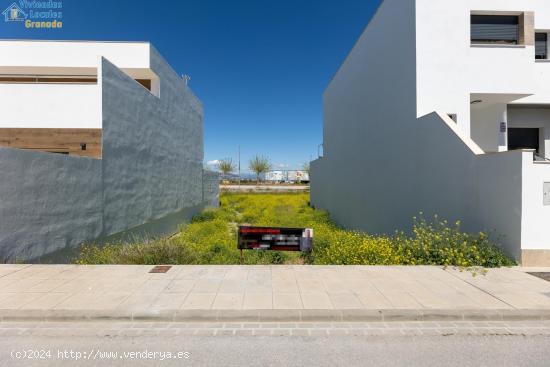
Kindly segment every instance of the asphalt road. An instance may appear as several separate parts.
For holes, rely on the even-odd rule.
[[[383,336],[354,336],[348,335],[310,336],[199,336],[195,335],[155,336],[108,335],[94,336],[64,336],[65,332],[50,331],[51,335],[44,331],[34,335],[26,331],[20,331],[21,336],[0,336],[0,366],[240,366],[439,366],[530,366],[550,366],[550,335],[524,335],[519,331],[511,335],[455,335],[403,336],[396,331]],[[163,359],[168,351],[178,358]],[[42,351],[41,357],[36,351]]]

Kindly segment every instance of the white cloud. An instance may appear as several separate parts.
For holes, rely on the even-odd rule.
[[[210,166],[217,166],[220,162],[220,160],[209,160],[211,161],[207,161],[207,165]]]

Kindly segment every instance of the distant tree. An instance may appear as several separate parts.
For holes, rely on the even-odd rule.
[[[261,174],[266,173],[271,169],[271,165],[268,158],[263,156],[258,156],[258,155],[254,157],[249,161],[249,166],[250,170],[256,174],[257,178],[257,182],[259,183]]]
[[[218,167],[219,169],[222,173],[224,177],[228,177],[226,176],[231,173],[236,169],[235,165],[230,158],[226,158],[228,159],[221,159],[218,163]]]

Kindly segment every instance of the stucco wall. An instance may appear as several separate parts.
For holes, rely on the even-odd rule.
[[[100,241],[112,235],[124,237],[124,233],[158,235],[176,230],[178,224],[190,218],[205,206],[217,203],[219,195],[216,174],[207,172],[203,174],[203,110],[200,102],[191,91],[155,50],[151,49],[151,68],[160,78],[160,100],[104,58],[101,62],[99,84],[101,92],[103,155],[101,160],[5,148],[0,148],[0,171],[3,177],[0,183],[0,261],[30,260],[54,253],[67,254],[84,241]]]
[[[101,89],[99,85],[94,84],[0,84],[0,99],[3,112],[0,117],[0,128],[101,128]]]
[[[103,109],[103,168],[105,232],[110,235],[126,228],[140,225],[148,221],[160,218],[179,209],[200,204],[202,200],[202,108],[180,78],[175,78],[160,67],[156,71],[161,81],[161,99],[156,97],[106,60],[102,62]]]
[[[522,201],[523,205],[522,218],[522,249],[527,250],[550,250],[550,228],[549,224],[550,212],[550,206],[543,205],[543,186],[545,182],[550,182],[550,165],[548,162],[544,163],[533,163],[531,153],[523,153],[523,164],[522,185],[524,189],[522,193]]]
[[[521,256],[522,240],[522,217],[523,213],[522,206],[522,157],[525,152],[516,151],[477,155],[475,161],[476,165],[474,170],[466,173],[475,180],[475,195],[462,198],[466,201],[474,202],[473,212],[463,214],[468,218],[475,220],[467,229],[473,232],[478,231],[486,231],[491,232],[498,237],[500,244],[507,253],[519,260]]]
[[[466,133],[470,133],[470,93],[522,94],[532,95],[521,99],[517,103],[548,103],[550,99],[550,64],[546,62],[535,62],[534,45],[511,47],[495,45],[489,46],[471,46],[470,37],[470,15],[472,11],[519,12],[535,12],[535,30],[550,30],[550,6],[547,1],[537,0],[470,0],[452,1],[430,0],[416,0],[416,29],[418,110],[417,117],[436,111],[443,113],[453,113],[458,115],[458,124]]]
[[[415,29],[414,18],[415,8],[413,0],[387,0],[382,3],[366,29],[328,86],[323,96],[324,108],[324,157],[311,165],[311,202],[315,207],[330,209],[331,216],[339,224],[372,232],[393,231],[397,226],[409,224],[416,211],[403,205],[415,192],[407,183],[406,178],[415,174],[415,167],[408,159],[408,153],[413,147],[409,138],[414,132],[413,125],[400,123],[416,115],[415,62]],[[385,195],[391,195],[392,200],[387,200]]]
[[[503,110],[507,107],[504,105],[495,104],[482,108],[476,109],[474,114],[473,112],[471,116],[471,137],[480,147],[485,152],[489,153],[494,152],[498,152],[499,144],[499,137],[500,123],[503,119]]]
[[[0,263],[2,259],[14,261],[30,259],[67,247],[76,246],[85,239],[94,239],[102,235],[102,184],[101,161],[89,158],[68,156],[6,148],[0,148],[0,170],[2,177],[0,184]]]
[[[536,16],[537,29],[550,20],[550,9],[541,1],[491,1],[479,0],[452,2],[432,0],[403,1],[385,0],[330,84],[324,94],[324,156],[311,164],[311,202],[315,207],[328,210],[335,222],[345,227],[369,232],[391,234],[396,230],[410,231],[413,216],[422,211],[427,218],[435,214],[452,222],[460,220],[467,232],[489,231],[499,235],[502,247],[519,261],[522,248],[550,249],[550,232],[546,230],[550,208],[542,206],[542,183],[550,179],[550,165],[533,164],[531,153],[519,151],[486,155],[477,142],[487,151],[497,151],[501,145],[498,129],[505,113],[504,105],[477,114],[470,139],[470,92],[523,93],[526,86],[535,90],[533,79],[535,65],[533,47],[505,48],[470,48],[470,10],[497,10],[538,11],[542,16]],[[541,113],[532,111],[521,114],[511,107],[511,126],[531,124],[541,119]],[[447,113],[458,113],[458,124],[448,118]],[[508,73],[504,69],[518,71],[512,78],[501,78]]]
[[[346,181],[360,180],[345,186],[345,193],[349,198],[344,209],[334,199],[342,186],[340,177],[332,175],[336,168],[327,157],[312,163],[312,204],[328,210],[335,221],[346,227],[377,233],[391,234],[396,230],[411,231],[412,217],[422,212],[427,219],[435,215],[452,222],[459,220],[464,230],[470,232],[487,231],[494,234],[505,251],[519,260],[521,255],[522,231],[522,177],[523,155],[528,153],[519,151],[491,154],[482,154],[482,150],[472,141],[446,116],[433,113],[417,120],[414,116],[393,123],[404,125],[413,125],[416,131],[408,136],[413,147],[404,154],[400,164],[413,166],[414,174],[406,175],[389,175],[383,168],[388,162],[367,154],[363,155],[364,164],[352,167],[360,172],[365,167],[372,167],[371,178],[358,174],[347,176]],[[396,181],[400,183],[400,192],[386,189],[384,184]],[[376,136],[364,136],[364,147],[376,140]],[[387,207],[394,208],[392,212],[387,211]],[[362,181],[370,180],[376,185]],[[341,215],[345,209],[346,215]]]
[[[207,206],[214,207],[218,207],[220,198],[219,193],[220,178],[220,174],[217,172],[207,170],[203,170],[203,201]]]

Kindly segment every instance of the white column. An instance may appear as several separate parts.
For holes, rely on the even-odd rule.
[[[500,119],[498,122],[498,150],[499,152],[503,152],[508,150],[508,141],[507,136],[508,128],[507,109],[507,105],[504,105],[504,108],[500,115]]]

